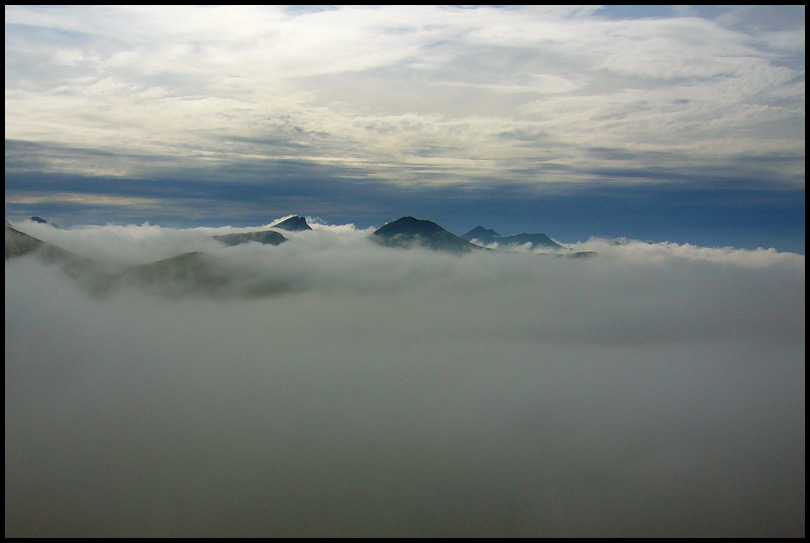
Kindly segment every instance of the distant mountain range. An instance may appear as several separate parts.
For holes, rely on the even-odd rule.
[[[225,260],[197,251],[183,253],[173,257],[142,265],[117,265],[103,262],[76,254],[19,231],[6,220],[5,225],[5,260],[33,254],[48,264],[58,264],[60,270],[88,293],[95,296],[105,296],[122,284],[134,284],[149,292],[171,297],[194,297],[225,294],[243,296],[265,295],[288,291],[292,288],[285,280],[269,277],[247,277],[244,271],[237,269]],[[232,285],[236,279],[240,280],[240,291],[232,291]]]
[[[226,260],[198,251],[186,252],[173,257],[142,265],[121,265],[102,262],[73,253],[18,230],[5,220],[5,260],[33,255],[47,263],[57,263],[63,272],[91,294],[102,297],[122,284],[135,284],[148,291],[170,296],[192,296],[226,294],[246,296],[265,295],[288,291],[293,287],[283,280],[265,276],[247,275],[253,272],[238,269]],[[380,246],[402,249],[418,247],[457,255],[490,250],[464,238],[483,243],[497,242],[499,246],[532,243],[532,247],[552,248],[555,254],[573,257],[587,256],[592,253],[568,252],[544,234],[522,234],[515,236],[501,236],[495,231],[478,226],[460,238],[433,222],[408,216],[388,223],[373,232],[369,238]],[[268,245],[278,245],[290,241],[279,232],[267,229],[259,231],[212,236],[216,240],[229,246],[252,242]],[[312,229],[303,217],[293,216],[271,227],[289,231],[304,232]],[[237,278],[241,291],[235,293],[232,286]],[[31,219],[38,223],[51,224],[41,219]]]
[[[525,233],[509,236],[502,236],[494,230],[486,229],[481,226],[478,226],[459,237],[472,243],[487,244],[491,244],[496,243],[500,246],[509,246],[531,244],[531,249],[544,248],[558,250],[566,248],[555,242],[545,234],[541,233]]]
[[[386,224],[373,232],[371,239],[380,245],[397,248],[408,248],[419,246],[434,250],[460,254],[483,249],[483,245],[497,244],[498,248],[530,244],[532,249],[547,249],[555,251],[568,250],[543,233],[524,233],[508,236],[503,236],[494,230],[478,226],[460,236],[455,235],[434,222],[406,216]],[[268,229],[259,231],[217,235],[212,238],[228,246],[252,242],[270,245],[279,245],[289,240],[282,234],[274,230]],[[6,220],[6,259],[42,242],[17,231]],[[269,228],[295,232],[303,232],[313,230],[304,217],[298,216],[291,216],[273,225]],[[31,221],[56,227],[53,223],[39,217],[31,217]],[[22,238],[13,234],[9,238],[9,230],[28,237]]]

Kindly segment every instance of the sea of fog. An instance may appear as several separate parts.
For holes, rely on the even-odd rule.
[[[571,258],[520,251],[457,255],[379,247],[351,225],[313,224],[313,232],[283,232],[290,241],[278,246],[217,244],[210,236],[247,230],[233,228],[176,230],[147,225],[59,229],[26,221],[20,230],[80,255],[122,265],[142,264],[198,250],[234,265],[234,289],[215,295],[162,296],[125,283],[99,297],[55,263],[46,263],[31,255],[5,261],[5,536],[805,536],[805,262],[799,254],[592,239],[573,248],[597,253],[589,258]],[[289,288],[266,296],[246,296],[239,283],[245,272],[282,279]]]

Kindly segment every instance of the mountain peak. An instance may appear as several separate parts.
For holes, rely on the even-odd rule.
[[[411,216],[407,216],[388,223],[387,223],[373,234],[385,236],[401,234],[418,235],[431,235],[447,230],[445,230],[435,222],[417,219]]]
[[[476,227],[459,237],[468,241],[472,241],[473,239],[477,239],[485,243],[489,243],[497,238],[503,237],[499,233],[491,229],[487,229],[481,226],[476,226]]]
[[[372,239],[381,244],[391,247],[406,248],[416,245],[420,245],[435,250],[457,253],[469,252],[477,247],[444,229],[435,222],[417,219],[410,216],[406,216],[386,224],[372,233]]]
[[[502,236],[493,230],[478,226],[460,237],[470,242],[474,239],[481,243],[489,244],[494,243],[505,246],[514,245],[524,245],[529,242],[533,248],[541,247],[552,249],[564,249],[564,247],[555,242],[545,234],[541,233],[525,233],[509,236]]]
[[[273,228],[278,228],[289,231],[303,231],[312,230],[304,217],[296,216],[292,216],[276,224],[272,225]]]
[[[59,228],[56,224],[49,221],[38,216],[31,216],[30,220],[37,223],[42,224],[48,225],[57,228]]]

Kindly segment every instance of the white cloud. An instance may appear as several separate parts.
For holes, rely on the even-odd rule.
[[[783,266],[804,271],[804,256],[796,253],[779,252],[772,248],[759,248],[755,250],[749,250],[730,247],[713,248],[667,242],[655,243],[624,239],[620,240],[607,240],[596,238],[591,238],[585,242],[570,244],[571,249],[578,251],[593,251],[607,258],[624,260],[628,259],[642,261],[657,261],[664,264],[679,260],[703,261],[749,268]]]
[[[134,197],[121,197],[76,193],[57,193],[59,192],[42,195],[13,195],[6,198],[6,203],[21,204],[61,203],[87,205],[122,206],[128,207],[131,206],[150,206],[158,204],[159,200],[150,198]]]
[[[803,30],[743,30],[727,22],[693,16],[610,20],[596,9],[492,8],[461,9],[425,6],[341,7],[325,10],[297,10],[272,7],[52,8],[7,7],[5,25],[18,25],[7,42],[6,138],[66,144],[178,158],[178,168],[200,155],[221,160],[278,156],[280,150],[257,142],[291,138],[290,132],[277,132],[267,120],[285,116],[298,131],[293,138],[307,151],[296,156],[317,160],[339,156],[374,174],[408,171],[407,182],[423,181],[423,167],[431,168],[428,182],[451,181],[459,160],[488,159],[468,163],[471,178],[482,177],[504,171],[498,160],[511,160],[518,172],[538,158],[514,142],[509,144],[496,136],[521,124],[545,134],[541,151],[586,172],[601,165],[583,149],[605,146],[635,152],[662,150],[676,154],[672,167],[691,153],[721,161],[792,145],[791,152],[800,153],[804,137],[785,121],[804,114],[803,68],[787,57],[803,49]],[[396,139],[356,128],[371,122],[395,125],[408,116],[420,120],[422,127]],[[27,31],[38,28],[68,31],[78,39],[52,45]],[[425,145],[439,151],[437,158],[420,155]],[[149,165],[134,163],[127,165],[133,174]],[[480,132],[480,118],[485,118],[492,128]],[[53,61],[59,70],[39,69]],[[76,164],[61,165],[72,172]]]

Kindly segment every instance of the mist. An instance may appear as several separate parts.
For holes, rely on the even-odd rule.
[[[481,251],[462,256],[375,246],[368,238],[370,231],[312,221],[312,232],[283,232],[289,241],[278,246],[218,244],[211,236],[249,229],[169,229],[147,225],[61,229],[25,222],[23,231],[84,257],[123,266],[141,265],[189,251],[203,251],[234,272],[227,288],[201,295],[122,282],[100,297],[57,264],[30,255],[5,261],[5,534],[13,536],[805,536],[805,317],[804,256],[773,251],[593,240],[572,247],[595,255],[577,259],[527,252]],[[256,292],[256,282],[273,280],[286,288]]]

